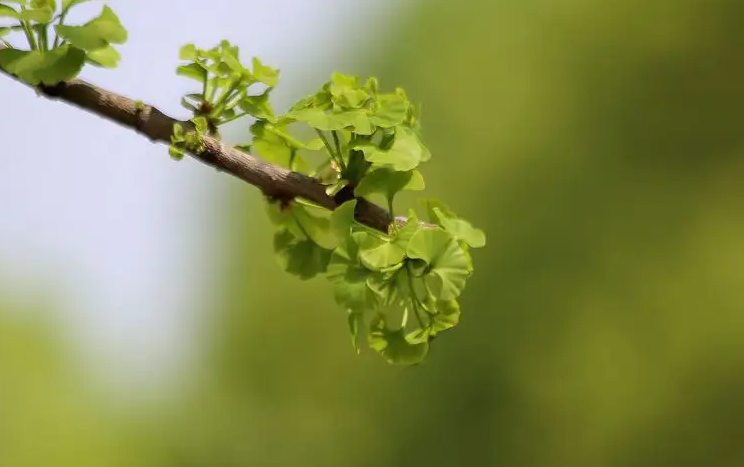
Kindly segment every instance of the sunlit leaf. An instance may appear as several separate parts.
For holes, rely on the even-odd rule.
[[[86,58],[95,65],[106,68],[116,68],[121,58],[121,56],[118,51],[109,45],[105,47],[88,52]]]
[[[383,195],[388,199],[392,200],[398,192],[403,190],[416,191],[424,190],[424,180],[421,174],[416,170],[402,171],[396,171],[392,169],[381,167],[366,174],[355,189],[355,196],[363,197],[378,193]]]
[[[406,253],[408,257],[424,260],[429,266],[429,273],[438,277],[441,281],[441,290],[437,298],[443,300],[452,300],[458,297],[464,288],[467,279],[472,272],[466,254],[451,234],[439,228],[425,228],[417,231],[409,242]]]
[[[182,76],[193,79],[197,81],[202,82],[206,81],[208,74],[207,70],[202,66],[197,63],[193,63],[185,65],[181,65],[177,67],[176,72],[177,75]]]
[[[362,265],[359,259],[359,249],[358,242],[366,235],[362,232],[355,232],[341,242],[333,251],[327,269],[327,279],[334,285],[334,297],[339,304],[355,310],[374,309],[379,302],[379,298],[367,285],[367,280],[375,274]]]
[[[88,51],[96,50],[104,47],[112,43],[124,43],[127,39],[127,31],[121,24],[117,15],[108,6],[104,6],[101,14],[84,25],[78,26],[56,25],[55,29],[58,35],[73,45]]]
[[[387,95],[380,95],[376,102],[376,108],[369,117],[372,124],[385,128],[390,128],[401,124],[405,121],[408,111],[409,105],[407,101],[398,95],[391,94]]]
[[[384,321],[381,317],[376,317],[370,325],[368,340],[370,347],[381,354],[390,364],[411,365],[420,363],[427,355],[429,348],[428,342],[413,342],[405,333],[403,329],[392,331],[387,328]]]
[[[50,85],[71,79],[77,75],[83,66],[85,58],[85,53],[77,48],[66,45],[46,52],[38,51],[23,51],[15,49],[0,49],[0,67],[17,76],[23,80],[33,85],[42,84]]]
[[[333,211],[330,217],[330,229],[339,240],[344,239],[351,234],[351,228],[354,223],[355,218],[354,216],[357,203],[357,199],[353,199],[344,203]]]
[[[456,237],[459,241],[463,241],[473,248],[479,248],[485,246],[486,242],[485,233],[481,230],[473,227],[471,223],[463,219],[458,218],[456,214],[441,202],[434,199],[425,199],[421,201],[427,209],[429,216],[429,221],[440,225],[446,230]]]
[[[359,78],[354,76],[350,76],[339,73],[334,73],[331,80],[330,90],[333,102],[340,108],[345,109],[357,109],[364,105],[369,97],[366,91],[360,88],[359,83]]]
[[[366,160],[377,166],[388,167],[398,171],[408,171],[414,169],[422,162],[428,160],[428,152],[417,136],[411,129],[402,126],[395,129],[395,138],[392,147],[388,150],[383,150],[373,145],[362,145],[357,148],[364,152]]]
[[[257,58],[253,58],[253,74],[256,79],[270,87],[274,87],[278,84],[279,78],[279,70],[265,65]]]

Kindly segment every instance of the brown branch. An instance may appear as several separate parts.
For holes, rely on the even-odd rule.
[[[221,171],[226,172],[258,188],[269,197],[284,199],[302,198],[333,211],[339,204],[325,192],[325,186],[317,179],[300,173],[291,171],[230,146],[215,138],[204,135],[206,150],[200,154],[190,153],[196,159]],[[174,123],[179,123],[187,129],[194,128],[191,123],[177,120],[163,113],[153,106],[141,103],[79,79],[73,79],[53,86],[41,86],[34,89],[49,98],[62,101],[131,129],[147,137],[154,142],[170,144]],[[386,233],[391,220],[390,216],[386,210],[363,199],[358,199],[355,216],[358,221]],[[24,84],[28,84],[0,68],[0,72]],[[405,219],[399,218],[395,222],[404,223]]]

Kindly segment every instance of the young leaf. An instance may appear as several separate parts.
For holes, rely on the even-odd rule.
[[[15,49],[0,49],[0,67],[17,76],[29,83],[34,85],[43,84],[50,85],[71,79],[78,74],[84,64],[85,54],[82,50],[67,45],[48,51],[23,51]]]
[[[368,116],[362,110],[355,110],[333,113],[328,113],[320,108],[308,108],[292,111],[289,115],[291,118],[308,123],[313,128],[323,131],[335,131],[344,129],[348,127],[353,127],[356,133],[363,135],[368,135],[372,134],[372,129],[370,125]]]
[[[284,270],[289,273],[297,276],[304,281],[314,277],[319,274],[325,273],[330,259],[331,251],[320,247],[311,240],[299,240],[286,229],[281,229],[274,235],[274,249],[278,261]]]
[[[361,107],[365,104],[369,97],[368,93],[359,87],[359,78],[354,76],[350,76],[339,73],[334,73],[331,80],[330,91],[332,96],[332,100],[340,109],[356,109]]]
[[[254,57],[252,65],[253,65],[253,74],[256,79],[261,82],[272,88],[278,84],[279,78],[279,70],[265,65],[257,58]]]
[[[327,279],[334,285],[334,297],[339,304],[355,310],[375,309],[379,302],[379,297],[367,286],[367,281],[376,274],[363,266],[359,260],[359,247],[357,242],[362,241],[355,237],[364,236],[364,232],[355,232],[342,241],[333,251],[327,269]]]
[[[357,202],[356,198],[344,203],[332,212],[330,218],[330,228],[334,235],[340,240],[344,239],[350,235],[352,226],[354,223],[354,215]]]
[[[452,300],[458,297],[464,288],[467,279],[472,272],[466,254],[452,235],[442,229],[434,228],[420,229],[415,233],[408,244],[406,253],[409,258],[420,259],[424,261],[429,265],[430,273],[436,275],[441,281],[441,290],[437,298],[443,300]]]
[[[402,262],[405,257],[406,250],[393,240],[384,240],[374,236],[368,235],[360,246],[360,261],[369,269],[375,271],[379,271]]]
[[[108,45],[100,49],[89,51],[86,57],[88,61],[97,66],[107,68],[116,68],[121,58],[121,56],[118,51],[111,46]]]
[[[398,95],[392,94],[380,95],[376,101],[376,108],[370,116],[371,123],[382,128],[391,128],[403,123],[407,117],[409,105],[407,101]]]
[[[468,221],[458,218],[455,213],[442,203],[437,200],[431,199],[420,200],[428,210],[430,222],[437,223],[453,235],[460,241],[467,243],[471,248],[479,248],[485,246],[486,242],[485,233],[481,230],[473,227]]]
[[[372,171],[365,175],[355,189],[355,195],[359,197],[368,196],[375,193],[380,193],[390,200],[394,198],[397,193],[403,190],[419,191],[424,189],[424,180],[422,175],[417,170],[401,171],[397,171],[383,167]]]
[[[274,113],[269,103],[269,88],[259,95],[247,96],[241,98],[237,105],[241,110],[258,119],[265,119],[270,121],[274,120]]]
[[[394,237],[384,240],[369,234],[361,243],[359,256],[362,263],[368,268],[372,270],[379,271],[401,263],[406,255],[406,251],[410,241],[419,228],[418,220],[415,216],[415,213],[411,212],[411,219],[398,231]]]
[[[7,17],[17,19],[19,18],[19,12],[9,6],[0,4],[0,18],[5,17]]]
[[[411,365],[420,363],[427,355],[429,348],[428,342],[415,342],[404,334],[404,330],[402,328],[395,331],[388,330],[382,318],[377,316],[370,325],[370,330],[368,336],[369,346],[385,357],[390,364]]]
[[[54,15],[54,10],[49,6],[45,6],[40,8],[20,11],[16,19],[23,21],[31,21],[44,24],[50,22]]]
[[[420,141],[416,134],[410,129],[402,126],[396,127],[395,134],[395,138],[392,147],[388,150],[382,150],[375,146],[371,145],[361,145],[356,148],[364,152],[366,160],[377,166],[385,167],[389,167],[397,171],[408,171],[414,169],[421,163],[429,159],[429,153]]]
[[[177,67],[176,72],[177,75],[182,76],[193,79],[202,83],[207,80],[208,73],[206,69],[198,63],[192,63],[185,65],[181,65]]]
[[[179,54],[178,56],[180,60],[196,60],[197,56],[197,47],[193,44],[190,43],[183,46],[179,49]]]
[[[127,38],[127,31],[121,24],[118,17],[108,6],[104,6],[100,15],[81,26],[56,25],[55,29],[58,35],[73,45],[87,51],[90,51],[102,48],[111,43],[116,43],[120,44],[126,42]]]

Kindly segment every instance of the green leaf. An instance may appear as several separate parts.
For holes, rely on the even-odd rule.
[[[435,307],[436,313],[431,318],[429,333],[432,336],[451,328],[455,326],[459,323],[461,312],[458,302],[454,300],[444,301],[436,301]]]
[[[430,222],[439,224],[446,230],[456,237],[460,241],[467,243],[470,247],[475,248],[485,247],[486,242],[485,233],[480,229],[474,228],[468,221],[458,218],[457,215],[441,202],[434,199],[425,199],[421,201],[428,211]]]
[[[350,76],[339,73],[333,73],[331,81],[330,90],[334,104],[343,109],[356,109],[362,107],[369,98],[368,93],[359,87],[359,78],[354,76]]]
[[[409,258],[420,259],[426,262],[429,266],[429,273],[438,277],[441,281],[441,291],[437,297],[442,300],[452,300],[458,297],[464,288],[467,279],[471,273],[469,261],[464,251],[457,242],[454,236],[444,230],[437,228],[424,228],[415,233],[408,244],[406,253]]]
[[[395,129],[395,138],[392,147],[388,150],[382,150],[373,145],[361,145],[356,148],[364,152],[366,160],[376,166],[385,167],[389,167],[397,171],[408,171],[417,167],[419,163],[428,160],[430,156],[427,149],[423,145],[418,137],[411,129],[402,126]]]
[[[402,262],[407,251],[393,240],[384,240],[369,234],[360,246],[360,260],[366,267],[374,271],[379,271]]]
[[[171,158],[175,160],[179,160],[183,159],[185,153],[183,149],[179,148],[174,145],[170,145],[172,146],[169,146],[169,154]]]
[[[382,239],[372,235],[366,236],[360,245],[359,257],[362,263],[368,268],[372,270],[379,271],[401,263],[405,257],[408,245],[411,239],[420,228],[418,220],[413,212],[411,212],[411,218],[391,239]]]
[[[321,208],[313,208],[297,204],[293,206],[291,211],[302,230],[305,236],[309,237],[312,241],[320,246],[330,250],[336,247],[337,241],[330,230],[330,221],[329,217],[319,217],[329,212]],[[313,215],[314,210],[318,215]]]
[[[344,129],[348,127],[353,127],[356,133],[363,135],[368,135],[372,134],[372,129],[367,115],[362,110],[354,110],[334,113],[326,112],[320,108],[307,108],[290,112],[289,116],[294,119],[308,123],[313,128],[323,131],[335,131]]]
[[[16,18],[22,21],[33,21],[39,23],[47,23],[51,21],[54,15],[54,11],[50,6],[40,8],[21,11]]]
[[[379,96],[376,102],[376,108],[370,116],[371,123],[380,127],[389,128],[402,124],[405,120],[408,114],[409,103],[400,96],[393,94],[388,94]]]
[[[364,197],[376,193],[382,194],[391,201],[397,193],[403,190],[419,191],[424,189],[424,180],[422,175],[417,170],[403,171],[397,171],[383,167],[372,171],[365,175],[355,189],[355,195],[359,197]]]
[[[269,88],[260,95],[248,96],[243,97],[237,104],[239,108],[255,118],[261,119],[274,120],[274,113],[269,103]]]
[[[191,43],[182,46],[179,50],[179,54],[178,56],[180,60],[196,60],[197,56],[197,49],[195,45]]]
[[[359,346],[359,339],[358,337],[360,328],[363,324],[363,312],[361,312],[349,309],[348,312],[348,322],[349,328],[351,335],[352,344],[357,354],[361,354],[361,350]]]
[[[4,17],[8,17],[18,19],[19,17],[19,12],[9,6],[0,4],[0,18]]]
[[[331,254],[331,251],[320,247],[311,240],[301,240],[296,237],[286,229],[281,229],[274,235],[274,249],[278,261],[283,269],[287,272],[297,276],[304,281],[326,272]]]
[[[327,278],[334,287],[334,297],[339,304],[355,310],[362,310],[373,309],[379,304],[379,297],[368,287],[367,281],[376,274],[363,266],[359,259],[359,248],[358,243],[366,234],[362,232],[355,232],[342,241],[333,251],[327,269]]]
[[[50,85],[71,79],[77,75],[82,68],[85,58],[85,54],[81,49],[65,45],[46,52],[38,51],[23,51],[15,49],[0,49],[0,67],[17,76],[23,80],[33,85],[43,84]]]
[[[279,78],[279,70],[265,65],[257,58],[254,57],[252,65],[253,67],[253,74],[256,79],[261,82],[272,88],[278,84]]]
[[[117,16],[108,6],[104,6],[101,14],[87,23],[81,26],[56,25],[55,29],[58,35],[74,46],[90,51],[102,48],[112,43],[124,43],[127,39],[127,31],[121,24]]]
[[[354,216],[357,203],[356,198],[344,203],[333,211],[330,216],[330,228],[332,233],[340,240],[347,238],[350,235],[352,226],[356,220]]]
[[[427,354],[429,349],[429,345],[427,341],[419,342],[415,342],[410,337],[405,335],[402,328],[396,331],[388,330],[382,318],[377,316],[370,325],[370,330],[368,336],[369,346],[382,355],[390,364],[409,365],[417,364],[423,361]]]
[[[3,27],[0,27],[0,37],[4,36],[11,32],[15,31],[19,31],[23,29],[23,27],[19,25],[15,26]]]
[[[257,153],[264,159],[286,168],[290,168],[290,161],[292,154],[292,149],[287,146],[285,142],[278,139],[279,138],[273,139],[254,138],[252,145]]]
[[[207,80],[208,74],[206,69],[198,63],[193,63],[185,65],[181,65],[177,67],[176,72],[177,75],[182,76],[193,79],[202,83]]]
[[[87,57],[88,60],[95,65],[106,68],[116,68],[121,58],[121,56],[118,51],[109,45],[105,47],[88,52]]]
[[[207,133],[209,126],[209,124],[206,118],[202,116],[198,116],[191,119],[190,120],[194,125],[197,133]]]
[[[467,220],[452,217],[448,217],[443,214],[439,208],[435,207],[433,209],[437,215],[443,228],[452,234],[458,239],[468,244],[470,247],[475,248],[484,247],[486,243],[485,233],[482,230],[474,228]]]

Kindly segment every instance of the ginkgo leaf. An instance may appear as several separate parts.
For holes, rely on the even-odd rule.
[[[371,123],[382,128],[390,128],[402,124],[405,120],[408,113],[409,104],[403,97],[393,94],[379,95],[376,101],[376,109],[371,113],[370,118]]]
[[[357,203],[357,199],[353,199],[344,203],[332,212],[330,218],[330,228],[333,234],[340,240],[344,239],[351,234],[351,228],[354,223],[355,217],[355,210]]]
[[[110,45],[105,46],[105,47],[88,52],[86,58],[89,62],[97,66],[108,68],[115,68],[118,64],[121,58],[119,52]]]
[[[429,214],[429,218],[430,222],[437,223],[453,235],[460,241],[467,243],[470,247],[475,248],[485,247],[486,242],[485,233],[481,230],[473,227],[471,223],[463,219],[458,218],[454,212],[438,200],[430,199],[420,200],[426,207]]]
[[[349,236],[333,250],[328,266],[326,275],[328,279],[334,286],[334,295],[337,302],[342,305],[355,310],[374,309],[379,302],[379,297],[367,286],[367,280],[375,274],[362,265],[359,259],[359,243],[362,239],[354,237],[364,236],[364,232],[355,232]]]
[[[410,240],[406,252],[408,257],[423,260],[429,265],[429,273],[438,277],[441,281],[441,288],[438,298],[442,300],[452,300],[458,297],[464,288],[467,279],[472,272],[466,254],[451,234],[442,229],[436,228],[419,229]]]
[[[343,109],[356,109],[362,107],[369,98],[369,94],[359,86],[359,78],[355,76],[350,76],[339,73],[333,73],[331,81],[330,90],[333,102],[339,107]]]
[[[370,347],[382,355],[390,364],[409,365],[419,364],[426,356],[429,349],[429,345],[427,341],[416,342],[408,336],[402,328],[395,331],[392,331],[387,328],[382,317],[376,317],[370,325],[368,340]]]
[[[351,110],[340,112],[327,112],[319,108],[306,108],[291,112],[289,116],[299,121],[307,122],[313,128],[323,131],[335,131],[344,129],[352,126],[357,134],[368,135],[372,134],[372,129],[369,121],[369,117],[362,110]]]
[[[100,49],[111,43],[121,44],[127,41],[127,31],[121,24],[117,15],[108,6],[104,6],[100,15],[94,18],[84,25],[79,26],[55,25],[55,29],[58,35],[71,44],[84,50],[90,51]]]
[[[23,51],[15,49],[0,49],[0,67],[17,76],[23,80],[33,85],[42,84],[51,85],[71,79],[78,74],[85,62],[85,52],[77,48],[66,45],[47,51]]]
[[[416,134],[409,128],[402,126],[395,129],[395,138],[392,147],[387,150],[383,150],[374,145],[360,145],[356,148],[364,152],[366,160],[377,166],[384,167],[389,167],[398,171],[409,171],[417,167],[421,162],[425,162],[430,157],[428,151],[423,145]]]
[[[411,240],[419,228],[419,224],[413,213],[412,221],[407,222],[402,228],[397,231],[395,235],[388,239],[384,239],[371,235],[367,235],[359,246],[360,250],[359,257],[362,263],[368,268],[372,270],[379,271],[401,263],[406,256],[406,250]]]
[[[321,247],[311,240],[305,239],[299,239],[286,229],[281,229],[274,235],[274,250],[278,261],[284,270],[289,273],[298,276],[300,279],[305,280],[312,278],[319,274],[325,273],[330,259],[331,251]]]
[[[397,193],[404,190],[415,191],[419,191],[425,188],[423,176],[418,170],[398,171],[388,168],[383,167],[374,170],[366,174],[355,189],[355,195],[361,197],[367,196],[377,193],[382,194],[388,199],[392,201]]]

